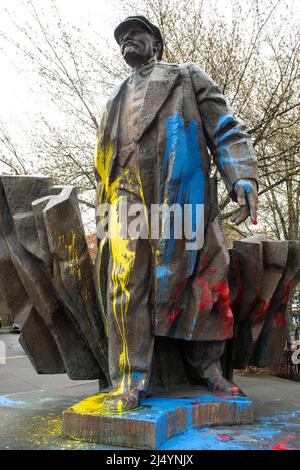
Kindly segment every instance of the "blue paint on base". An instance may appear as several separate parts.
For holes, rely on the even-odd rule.
[[[192,449],[194,437],[199,439],[199,435],[193,426],[192,415],[193,408],[206,405],[209,403],[216,403],[225,402],[234,408],[234,413],[241,411],[247,407],[252,406],[251,400],[245,396],[234,396],[206,394],[187,398],[157,397],[150,397],[146,398],[140,402],[140,408],[133,410],[122,415],[119,414],[111,415],[111,419],[115,418],[119,419],[124,417],[127,421],[144,421],[156,423],[156,449],[167,448],[165,442],[167,441],[173,445],[178,441],[178,448]],[[177,409],[186,409],[187,423],[182,425],[184,427],[176,429],[177,437],[169,439],[167,433],[167,418],[172,419],[169,413],[173,412]],[[226,443],[220,443],[218,448],[223,449]]]
[[[143,418],[147,414],[158,421],[157,449],[164,450],[170,449],[187,450],[259,450],[272,449],[276,443],[285,438],[287,434],[300,430],[300,410],[289,413],[268,417],[258,419],[253,425],[231,426],[204,427],[196,429],[192,427],[192,403],[199,405],[211,402],[225,402],[229,403],[234,407],[236,411],[240,411],[245,407],[249,406],[251,402],[247,396],[217,396],[208,394],[190,398],[177,398],[151,397],[144,400],[141,403],[145,408],[138,413],[143,413]],[[188,425],[186,430],[184,429],[177,435],[171,438],[167,439],[165,434],[166,428],[166,413],[173,410],[178,407],[187,407]]]
[[[163,414],[159,419],[157,425],[156,445],[156,448],[159,449],[166,439],[165,431],[167,426],[166,414]]]
[[[141,405],[144,406],[158,407],[163,409],[166,411],[171,410],[177,407],[188,406],[188,405],[192,406],[195,402],[204,404],[210,402],[224,402],[236,405],[240,409],[248,406],[252,403],[250,399],[246,396],[242,396],[238,395],[234,396],[228,395],[208,395],[203,395],[197,396],[190,398],[181,398],[159,397],[150,397],[145,399],[141,401]]]
[[[300,410],[290,413],[282,414],[274,416],[259,418],[253,425],[233,426],[204,427],[196,429],[192,429],[187,432],[173,437],[166,441],[161,445],[160,450],[169,450],[173,449],[180,450],[271,450],[279,442],[286,439],[289,435],[294,434],[296,437],[300,430]],[[299,446],[292,440],[286,445],[291,446],[296,450],[299,450]],[[289,420],[295,420],[291,423]]]

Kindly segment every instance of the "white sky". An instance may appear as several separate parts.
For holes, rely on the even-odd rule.
[[[2,42],[3,50],[0,49],[0,68],[1,72],[0,81],[0,118],[6,121],[15,120],[18,115],[20,120],[29,119],[40,109],[41,103],[41,96],[36,96],[37,90],[32,86],[36,76],[28,70],[24,69],[24,65],[18,64],[16,50],[8,45]],[[99,30],[103,36],[109,38],[113,41],[113,32],[112,27],[116,22],[115,18],[121,14],[121,9],[113,6],[108,0],[55,0],[63,17],[75,25],[82,27],[87,31],[91,23],[95,28],[99,22]],[[11,13],[16,12],[23,20],[26,19],[26,10],[23,8],[20,0],[0,0],[0,29],[10,34],[10,23],[3,14],[3,10],[6,9]],[[50,0],[39,0],[38,4],[41,3],[46,11],[50,4]]]
[[[18,62],[18,56],[16,50],[6,42],[2,40],[0,44],[0,123],[3,122],[13,141],[23,149],[30,149],[30,137],[27,130],[31,128],[36,128],[35,121],[40,113],[44,114],[58,120],[59,116],[56,106],[51,103],[48,94],[43,93],[39,86],[40,81],[30,64],[24,60]],[[63,19],[81,28],[88,33],[91,26],[114,44],[113,29],[118,23],[119,17],[125,17],[118,3],[113,6],[109,0],[56,0],[59,11]],[[16,20],[20,18],[22,25],[25,20],[32,21],[23,6],[21,0],[0,0],[0,30],[11,36],[11,24],[3,10],[7,9],[9,13],[13,15]],[[50,7],[50,0],[34,0],[38,7],[42,6],[45,11],[45,18]],[[87,215],[83,214],[86,223],[94,219],[94,211],[89,211]],[[35,156],[31,155],[30,151],[26,151],[27,161],[34,160]],[[23,35],[13,37],[18,41],[23,41]],[[92,223],[92,232],[95,229]],[[49,23],[51,19],[49,14]]]
[[[16,51],[4,43],[4,52],[0,50],[0,68],[1,72],[0,81],[0,120],[10,121],[15,120],[18,115],[19,120],[30,119],[41,106],[41,98],[32,85],[34,77],[30,70],[25,73],[23,68],[16,66]],[[73,24],[81,27],[88,32],[90,26],[99,32],[99,33],[113,42],[113,27],[117,25],[120,18],[127,16],[123,11],[122,6],[122,0],[115,1],[105,0],[55,0],[63,17]],[[10,23],[7,19],[4,10],[7,9],[12,15],[15,11],[18,19],[20,17],[22,21],[26,18],[26,11],[22,6],[22,0],[0,0],[0,29],[10,34]],[[211,0],[214,5],[219,5],[221,14],[230,15],[229,0]],[[46,12],[50,5],[50,0],[34,0],[40,8],[41,4]],[[299,14],[299,1],[291,0],[288,3],[292,6],[295,12],[295,16]],[[133,14],[129,10],[126,14]],[[284,16],[284,9],[282,13]]]
[[[2,42],[2,48],[4,45],[4,51],[0,51],[0,68],[1,72],[0,81],[0,120],[10,121],[14,120],[18,117],[21,121],[25,119],[29,120],[41,106],[41,99],[40,92],[32,86],[35,78],[29,69],[24,71],[24,66],[18,66],[16,52],[13,48]],[[70,22],[81,27],[88,32],[90,26],[106,38],[114,42],[113,35],[113,28],[118,24],[119,18],[125,17],[122,7],[122,0],[115,1],[105,0],[55,0],[63,17]],[[10,34],[10,23],[3,12],[6,8],[12,15],[15,11],[18,19],[20,17],[22,21],[26,18],[26,11],[22,6],[22,0],[0,0],[0,29]],[[220,6],[220,12],[226,15],[230,15],[229,0],[212,0],[212,3]],[[46,12],[50,5],[50,0],[35,0],[39,6],[42,5]],[[299,14],[299,6],[300,2],[293,0],[288,1],[295,11],[295,15]],[[129,10],[128,14],[132,14]]]

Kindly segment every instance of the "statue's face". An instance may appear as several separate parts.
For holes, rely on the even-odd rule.
[[[120,36],[119,40],[121,52],[123,56],[125,61],[132,67],[134,67],[146,63],[150,58],[154,57],[155,51],[155,38],[148,32],[138,25],[134,25],[127,30]]]

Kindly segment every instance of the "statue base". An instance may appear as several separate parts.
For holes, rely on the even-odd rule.
[[[177,387],[162,391],[149,392],[146,398],[142,399],[139,407],[131,411],[113,413],[104,411],[102,403],[107,393],[100,393],[84,400],[66,410],[63,414],[62,432],[64,437],[71,438],[108,445],[145,449],[158,449],[168,439],[181,433],[204,426],[253,424],[253,409],[252,402],[246,395],[231,396],[224,394],[212,394],[202,387]]]

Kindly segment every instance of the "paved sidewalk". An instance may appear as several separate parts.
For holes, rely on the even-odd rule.
[[[18,343],[18,335],[8,334],[0,330],[0,341],[5,341],[8,360],[5,365],[0,365],[0,449],[118,449],[115,448],[66,439],[60,437],[61,417],[63,411],[84,398],[98,392],[97,381],[73,382],[65,375],[37,375]],[[205,427],[184,434],[168,440],[161,448],[167,450],[227,450],[272,449],[276,450],[291,449],[300,449],[300,383],[271,376],[257,375],[253,376],[236,376],[235,381],[254,402],[255,423],[251,426],[233,426],[209,428]]]

